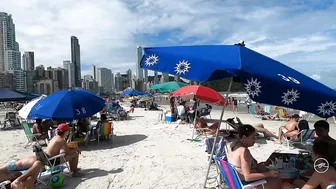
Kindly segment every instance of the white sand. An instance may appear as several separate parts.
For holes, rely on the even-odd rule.
[[[148,112],[141,109],[136,109],[135,113],[131,114],[133,120],[114,122],[115,135],[113,143],[103,141],[99,145],[95,142],[90,143],[86,149],[82,149],[79,166],[81,167],[86,175],[82,178],[66,178],[63,189],[71,189],[75,188],[82,189],[90,188],[109,189],[129,189],[133,188],[138,189],[165,188],[163,189],[180,188],[202,188],[205,176],[207,164],[207,155],[204,151],[203,142],[190,142],[185,139],[192,137],[191,136],[192,131],[188,125],[181,125],[175,130],[176,123],[164,123],[158,122],[158,116],[159,112]],[[0,146],[1,155],[0,162],[4,163],[10,159],[20,158],[33,155],[31,148],[23,149],[27,141],[22,130],[14,131],[0,131],[0,137],[1,141]],[[255,158],[259,161],[263,161],[267,159],[272,152],[276,150],[287,151],[287,147],[276,144],[272,141],[266,141],[266,145],[257,143],[251,150]],[[237,114],[243,122],[252,124],[260,122],[264,123],[265,127],[270,130],[276,132],[279,126],[284,124],[284,122],[272,121],[262,121],[250,115],[244,114]],[[220,110],[214,110],[212,114],[212,118],[219,118],[220,114]],[[334,124],[331,127],[331,135],[336,138],[336,128]],[[230,112],[223,116],[226,118],[235,116]],[[209,180],[209,186],[214,186],[215,179]],[[210,176],[215,176],[215,169],[212,167]],[[40,186],[37,188],[45,188]]]

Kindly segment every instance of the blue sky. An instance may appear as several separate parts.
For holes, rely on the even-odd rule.
[[[264,0],[251,1],[247,0],[234,0],[230,1],[216,0],[186,0],[182,1],[162,0],[98,0],[94,1],[90,0],[33,0],[29,1],[11,0],[0,0],[2,11],[12,14],[16,25],[17,39],[22,51],[30,50],[35,52],[36,64],[43,64],[49,66],[61,66],[63,60],[70,59],[70,35],[78,36],[80,43],[83,74],[90,74],[91,63],[101,67],[111,68],[115,72],[125,72],[128,68],[135,70],[135,49],[138,44],[145,46],[193,45],[212,44],[233,44],[243,39],[248,47],[264,54],[306,74],[331,87],[336,88],[336,24],[333,20],[336,16],[336,0],[284,0],[280,1]]]

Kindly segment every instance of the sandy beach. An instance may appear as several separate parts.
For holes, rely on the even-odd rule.
[[[79,166],[86,175],[81,178],[74,178],[66,177],[62,189],[84,189],[88,188],[111,189],[149,189],[156,188],[161,189],[202,188],[208,163],[203,142],[191,142],[186,139],[191,137],[192,131],[190,125],[182,124],[175,128],[179,123],[165,123],[158,121],[159,111],[146,111],[137,108],[131,115],[131,119],[126,121],[118,121],[114,122],[114,130],[115,135],[112,141],[91,142],[87,147],[83,148],[80,157]],[[0,152],[1,150],[0,162],[4,163],[11,159],[16,159],[34,155],[30,147],[24,149],[27,139],[23,130],[0,131]],[[280,151],[296,151],[299,149],[288,150],[286,146],[277,144],[273,141],[269,140],[259,140],[251,150],[254,157],[259,161],[265,161],[275,150]],[[262,122],[266,128],[273,132],[277,132],[278,128],[286,122],[278,121],[263,121],[245,113],[239,113],[234,115],[231,111],[225,113],[224,118],[239,116],[244,123],[254,124]],[[218,119],[221,111],[215,108],[211,115],[213,119]],[[335,124],[332,124],[330,133],[332,137],[336,138],[336,129]],[[210,175],[213,178],[216,174],[215,167],[213,165]],[[215,180],[210,178],[208,186],[215,186]],[[39,184],[38,188],[46,188]],[[313,128],[313,123],[310,123],[310,127]]]

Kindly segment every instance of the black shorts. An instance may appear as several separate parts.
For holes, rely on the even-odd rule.
[[[61,164],[61,159],[60,158],[62,157],[60,157],[50,160],[49,161],[52,166],[57,166]],[[48,158],[48,159],[52,157],[48,155],[47,154]]]

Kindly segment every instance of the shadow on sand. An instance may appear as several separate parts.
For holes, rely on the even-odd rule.
[[[104,141],[105,140],[100,140],[100,142],[98,145],[97,141],[91,141],[87,146],[83,148],[83,151],[90,151],[99,150],[116,148],[120,147],[125,146],[139,142],[147,138],[148,137],[146,135],[136,134],[133,135],[122,135],[118,136],[114,135],[112,140]]]
[[[81,177],[66,177],[65,180],[64,185],[61,187],[72,188],[76,188],[81,182],[92,179],[93,178],[99,177],[106,176],[110,174],[116,174],[121,172],[124,170],[121,168],[117,168],[119,169],[114,169],[109,171],[98,169],[85,169],[81,170],[81,174],[82,173],[85,175]]]

